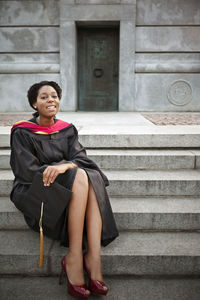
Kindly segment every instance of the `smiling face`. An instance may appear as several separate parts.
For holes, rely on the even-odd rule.
[[[60,103],[56,90],[51,86],[47,85],[44,86],[43,86],[38,90],[38,94],[36,102],[35,101],[34,106],[36,106],[39,113],[40,117],[49,118],[51,118],[55,116],[58,111]]]

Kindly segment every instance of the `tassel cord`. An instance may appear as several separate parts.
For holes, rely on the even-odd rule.
[[[43,235],[42,220],[44,207],[44,202],[42,202],[41,205],[41,214],[39,222],[40,232],[40,256],[39,267],[42,267],[43,265],[43,250],[44,246]]]

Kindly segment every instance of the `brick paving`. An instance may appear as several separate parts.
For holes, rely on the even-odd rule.
[[[146,113],[141,115],[156,125],[200,125],[200,113],[148,113],[146,114]]]
[[[31,119],[32,115],[31,113],[28,113],[24,114],[0,114],[0,126],[11,126],[18,121],[22,120],[26,120]]]

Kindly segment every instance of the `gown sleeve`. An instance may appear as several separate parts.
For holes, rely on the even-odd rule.
[[[34,152],[34,147],[28,132],[20,128],[18,128],[14,130],[14,131],[11,135],[11,149],[10,164],[14,174],[17,181],[23,184],[29,184],[31,183],[36,172],[43,172],[46,168],[49,165],[41,165],[35,153]]]
[[[69,141],[69,160],[78,165],[78,167],[83,168],[93,169],[98,171],[102,177],[106,186],[110,185],[109,184],[108,178],[105,175],[93,161],[87,157],[86,151],[84,147],[82,146],[78,140],[78,132],[75,126],[73,124],[74,133],[71,137]]]

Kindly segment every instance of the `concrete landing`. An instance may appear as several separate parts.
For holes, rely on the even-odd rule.
[[[86,148],[90,147],[95,148],[136,148],[167,147],[165,148],[174,147],[200,147],[200,141],[199,137],[200,133],[200,125],[175,125],[157,126],[143,117],[141,113],[135,112],[66,112],[61,112],[56,116],[63,120],[74,124],[78,129],[80,137],[80,141]],[[0,127],[0,147],[9,147],[10,137],[9,138],[11,126]],[[24,115],[26,120],[30,118],[30,113]],[[13,114],[12,117],[14,121]]]
[[[152,122],[143,116],[143,113],[145,116],[145,112],[60,112],[57,114],[57,118],[61,119],[67,122],[72,123],[76,126],[85,127],[92,125],[94,129],[95,127],[108,126],[138,126],[136,127],[145,126],[155,128],[161,127],[164,128],[185,127],[196,128],[200,128],[200,125],[160,125],[156,125]],[[21,119],[27,120],[31,118],[30,112],[26,113],[27,112],[19,112],[15,113],[0,113],[0,127],[12,127],[2,125],[8,123],[12,124]],[[5,118],[8,122],[2,122]],[[198,113],[193,113],[195,117]],[[172,115],[175,113],[171,113]],[[183,113],[184,115],[187,113]],[[181,115],[181,113],[178,114]]]

